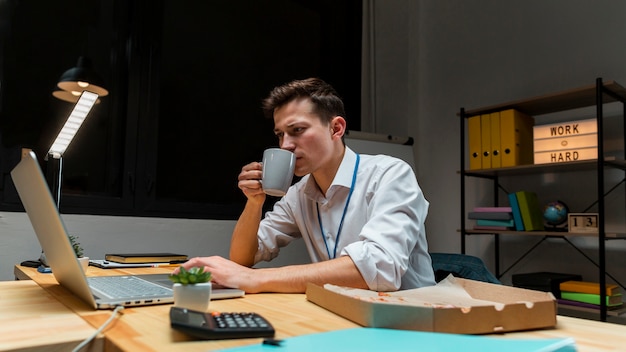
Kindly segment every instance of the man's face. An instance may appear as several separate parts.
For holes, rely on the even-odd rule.
[[[309,99],[303,99],[299,100],[295,100],[279,108],[274,111],[274,131],[279,140],[280,148],[292,151],[296,157],[295,176],[303,176],[312,173],[321,167],[330,160],[333,152],[332,137],[332,132],[329,126],[322,123],[320,117],[313,113],[313,106]]]

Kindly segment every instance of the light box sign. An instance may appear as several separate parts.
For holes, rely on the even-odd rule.
[[[589,120],[571,121],[562,123],[546,125],[533,126],[533,138],[534,164],[558,163],[585,160],[590,160],[597,159],[598,155],[597,150],[597,122],[594,118]]]

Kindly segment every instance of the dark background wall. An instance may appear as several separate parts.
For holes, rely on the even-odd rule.
[[[42,161],[51,142],[72,108],[72,104],[55,99],[51,94],[61,74],[75,65],[79,56],[89,57],[110,91],[93,110],[64,157],[62,212],[75,213],[229,219],[238,215],[245,200],[236,186],[237,175],[244,164],[259,159],[264,148],[276,145],[271,121],[263,118],[260,107],[261,101],[273,87],[291,80],[315,76],[327,80],[344,96],[350,129],[360,130],[361,1],[244,0],[240,1],[154,1],[6,0],[1,3],[0,129],[1,209],[16,211],[20,206],[8,174],[19,158],[21,147],[33,148]]]

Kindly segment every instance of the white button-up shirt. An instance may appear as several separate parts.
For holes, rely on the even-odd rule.
[[[289,189],[287,193],[261,221],[258,233],[259,247],[254,261],[269,261],[279,255],[279,250],[297,238],[303,238],[312,261],[317,262],[331,259],[336,246],[337,256],[349,255],[372,291],[389,291],[435,285],[435,280],[425,234],[424,224],[429,205],[418,184],[412,168],[402,160],[384,155],[360,155],[360,162],[356,171],[356,154],[346,146],[346,152],[336,175],[325,197],[309,174]],[[355,187],[347,209],[338,242],[337,235],[355,171],[357,172]],[[318,208],[321,223],[318,218]]]

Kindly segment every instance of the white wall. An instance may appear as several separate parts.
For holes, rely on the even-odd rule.
[[[626,2],[618,0],[598,2],[590,0],[518,1],[483,0],[479,1],[449,0],[393,0],[377,2],[377,33],[392,33],[395,39],[385,42],[377,53],[386,57],[377,61],[377,73],[385,72],[384,82],[398,82],[397,91],[386,85],[377,89],[377,107],[385,106],[384,116],[377,116],[377,133],[399,134],[406,129],[417,141],[415,148],[418,180],[431,204],[426,226],[431,251],[460,252],[459,221],[459,200],[460,180],[456,171],[460,168],[459,143],[460,133],[457,114],[462,106],[469,109],[501,103],[592,84],[597,76],[626,85],[626,23]],[[543,244],[509,273],[539,271],[580,272],[590,280],[597,276],[597,270],[573,249],[558,239]],[[510,264],[537,240],[515,236],[504,236],[503,266]],[[609,249],[608,269],[622,281],[626,281],[622,268],[626,265],[624,241],[611,241],[606,244]],[[468,237],[468,253],[482,256],[493,269],[492,239],[488,236]],[[480,194],[489,187],[473,179],[468,187],[470,191],[468,205],[481,200]],[[596,256],[597,239],[574,239],[575,243],[583,247],[588,255]],[[557,181],[552,189],[575,202],[579,192],[563,189]],[[399,124],[396,117],[408,113],[408,119]],[[589,188],[594,184],[582,180],[582,188]],[[624,202],[615,205],[622,208],[622,219]]]

